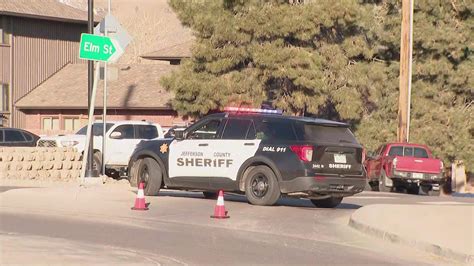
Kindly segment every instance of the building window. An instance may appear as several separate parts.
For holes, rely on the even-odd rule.
[[[7,17],[3,16],[1,17],[0,18],[0,44],[9,44],[9,34],[7,31],[8,26],[9,22]]]
[[[64,130],[74,132],[76,132],[85,125],[87,124],[87,120],[85,119],[81,119],[77,117],[65,117],[64,120]]]
[[[9,112],[9,88],[8,84],[1,84],[0,91],[0,112]]]
[[[41,123],[42,128],[41,129],[46,131],[51,130],[60,130],[60,122],[59,117],[43,117],[42,120],[42,125]]]

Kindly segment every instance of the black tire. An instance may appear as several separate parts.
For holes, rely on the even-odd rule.
[[[385,182],[386,178],[388,178],[384,170],[381,171],[381,176],[380,176],[378,184],[378,188],[380,192],[391,192],[393,188],[386,186]]]
[[[373,181],[369,182],[369,184],[372,192],[373,191],[379,191],[378,181]]]
[[[257,166],[250,170],[245,181],[245,193],[247,198],[250,203],[254,205],[269,206],[274,205],[279,199],[281,194],[279,186],[278,181],[274,173],[269,167],[265,166]]]
[[[137,159],[132,165],[130,172],[129,180],[131,188],[132,187],[137,187],[138,185],[138,171],[140,166],[143,161],[143,159]]]
[[[163,173],[162,169],[157,161],[151,158],[144,158],[140,164],[138,170],[138,177],[137,181],[141,181],[144,182],[144,194],[148,196],[157,196],[161,187],[162,182],[163,178]]]
[[[102,157],[100,152],[96,151],[93,155],[93,163],[92,168],[93,170],[97,170],[100,174],[102,171]]]
[[[203,194],[204,198],[207,199],[212,199],[214,200],[218,198],[218,193],[214,192],[204,191]]]
[[[330,198],[320,199],[310,199],[313,204],[314,205],[319,208],[334,208],[338,206],[342,201],[343,199],[343,197],[328,197]]]
[[[408,194],[417,195],[419,194],[420,187],[417,185],[414,185],[407,187],[407,190]]]

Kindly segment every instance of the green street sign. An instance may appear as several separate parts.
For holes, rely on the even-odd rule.
[[[117,60],[123,52],[119,45],[117,45],[115,40],[109,37],[100,36],[91,34],[87,34],[83,33],[81,36],[80,49],[79,54],[79,58],[88,60],[92,60],[103,61],[107,62]]]

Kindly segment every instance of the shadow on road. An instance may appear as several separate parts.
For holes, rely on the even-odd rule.
[[[277,206],[295,207],[304,208],[309,208],[314,209],[316,208],[310,201],[306,199],[286,198],[282,198],[274,205]],[[159,197],[175,197],[192,198],[204,200],[202,193],[198,192],[176,191],[160,191]],[[239,202],[248,204],[247,198],[243,195],[229,193],[225,193],[225,201],[235,202]],[[348,203],[342,203],[334,209],[357,209],[361,207],[360,205]]]
[[[10,190],[17,189],[21,189],[34,188],[38,188],[36,187],[30,187],[14,186],[0,186],[0,193],[2,193]]]

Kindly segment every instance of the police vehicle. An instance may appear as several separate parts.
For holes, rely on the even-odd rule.
[[[135,185],[140,181],[145,182],[145,195],[157,195],[161,188],[202,191],[206,198],[215,198],[219,189],[229,192],[244,193],[251,204],[260,205],[273,205],[282,196],[308,198],[318,207],[332,208],[337,206],[344,197],[353,195],[362,191],[366,183],[366,174],[363,166],[364,154],[363,149],[349,129],[347,124],[328,120],[280,115],[282,111],[250,108],[225,108],[223,113],[210,114],[182,131],[175,131],[175,138],[158,140],[144,141],[138,145],[132,156],[128,167],[131,184]]]

